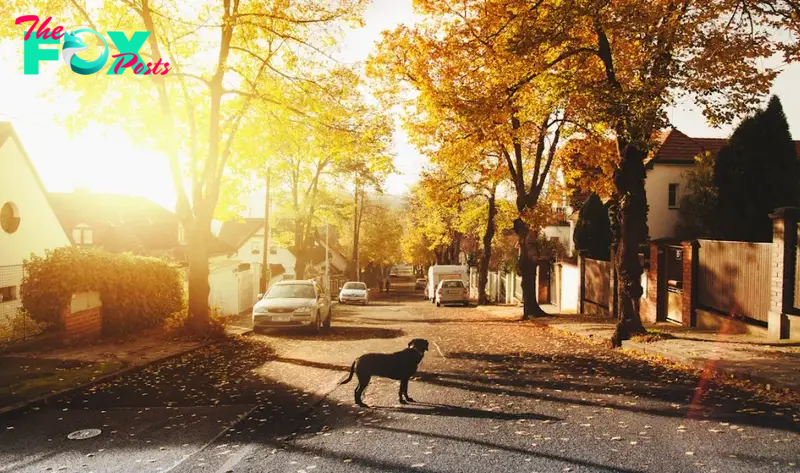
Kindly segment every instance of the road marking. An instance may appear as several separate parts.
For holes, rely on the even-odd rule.
[[[442,358],[446,358],[446,357],[443,353],[438,345],[435,341],[432,341],[432,342],[440,355]]]

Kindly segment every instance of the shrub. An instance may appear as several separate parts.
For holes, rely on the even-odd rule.
[[[103,304],[102,323],[104,335],[120,335],[162,325],[168,316],[180,310],[183,296],[183,287],[181,275],[177,267],[161,259],[124,254],[114,254],[99,250],[66,247],[47,251],[45,257],[34,256],[24,263],[25,275],[21,289],[23,307],[38,321],[60,327],[60,309],[68,303],[73,293],[97,291]]]
[[[574,231],[573,238],[576,250],[587,252],[590,258],[608,261],[612,238],[611,223],[609,217],[609,209],[596,194],[591,194],[579,210],[579,218]]]

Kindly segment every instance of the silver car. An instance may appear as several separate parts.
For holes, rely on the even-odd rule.
[[[315,332],[320,332],[323,328],[330,328],[332,313],[330,298],[314,280],[294,280],[292,281],[282,281],[275,284],[259,300],[254,306],[252,314],[254,330],[269,328],[274,328],[307,326]]]
[[[339,295],[339,302],[343,304],[352,303],[368,304],[368,289],[365,283],[361,282],[346,282],[344,285]]]

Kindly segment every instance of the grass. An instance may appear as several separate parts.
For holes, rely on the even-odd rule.
[[[46,394],[76,387],[91,381],[105,374],[116,371],[125,366],[123,362],[96,362],[94,363],[58,360],[15,358],[4,358],[2,374],[0,378],[0,407],[6,406],[34,399]]]

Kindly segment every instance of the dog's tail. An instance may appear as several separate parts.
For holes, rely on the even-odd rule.
[[[346,384],[352,380],[354,373],[356,362],[357,361],[354,361],[351,366],[349,375],[345,380],[340,383],[340,385],[342,385]]]

